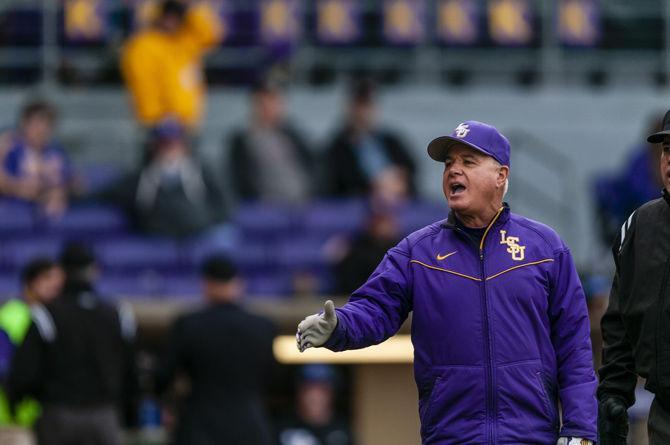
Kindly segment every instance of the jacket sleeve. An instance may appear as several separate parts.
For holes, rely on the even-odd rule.
[[[603,364],[599,370],[600,382],[597,395],[600,400],[613,396],[622,398],[629,407],[635,402],[634,392],[637,381],[637,376],[634,371],[635,364],[632,346],[627,336],[621,313],[622,302],[627,299],[630,287],[622,273],[622,264],[629,258],[633,258],[634,252],[633,236],[636,217],[634,213],[621,229],[621,237],[617,237],[613,247],[613,255],[616,268],[610,295],[608,308],[601,321],[601,327],[603,338]]]
[[[29,328],[25,338],[12,358],[8,380],[8,398],[12,408],[26,396],[33,396],[39,398],[44,374],[44,358],[46,343],[42,337],[38,328],[34,321]]]
[[[217,45],[223,37],[224,30],[222,22],[213,7],[207,2],[197,2],[197,3],[188,10],[180,36],[192,52],[194,56],[200,56],[209,49]]]
[[[185,347],[184,318],[179,318],[174,323],[170,331],[163,356],[155,376],[156,393],[160,395],[166,392],[170,387],[176,377],[179,370],[183,369],[185,360]]]
[[[144,125],[149,126],[154,124],[162,118],[164,111],[162,93],[164,86],[162,82],[163,77],[152,68],[161,65],[151,60],[155,57],[149,45],[139,36],[130,40],[123,49],[121,59],[121,70],[131,97],[137,119]]]
[[[555,350],[557,363],[558,393],[562,408],[563,424],[559,435],[563,437],[581,437],[595,441],[597,437],[597,402],[595,396],[597,381],[593,367],[590,327],[586,305],[586,299],[571,254],[567,248],[563,248],[555,253],[555,279],[549,302],[549,317],[551,325],[551,338]]]
[[[352,294],[348,303],[341,308],[337,309],[338,324],[333,334],[324,346],[332,351],[341,351],[351,349],[358,349],[383,342],[396,333],[412,309],[411,279],[409,266],[408,241],[404,240],[397,246],[389,250],[380,264],[369,278],[366,283]]]

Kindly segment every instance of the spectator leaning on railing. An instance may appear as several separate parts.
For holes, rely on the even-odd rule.
[[[122,51],[121,68],[126,84],[131,94],[136,116],[143,127],[150,128],[167,116],[176,116],[191,129],[196,129],[201,121],[204,108],[206,86],[203,73],[202,60],[207,51],[219,43],[222,33],[222,28],[219,18],[208,3],[203,1],[187,1],[165,0],[160,5],[156,19],[150,27],[139,31],[127,41]]]

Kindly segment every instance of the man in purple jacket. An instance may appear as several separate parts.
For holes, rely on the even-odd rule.
[[[594,372],[585,297],[568,248],[554,231],[547,226],[512,213],[502,199],[507,188],[511,151],[507,139],[490,125],[470,120],[459,125],[451,135],[434,139],[427,148],[432,159],[444,163],[443,189],[451,210],[449,217],[409,235],[389,252],[365,284],[353,293],[347,305],[335,310],[329,300],[323,313],[307,317],[297,328],[298,349],[323,346],[334,351],[363,348],[381,342],[394,335],[413,310],[412,335],[415,378],[419,393],[422,444],[557,444],[590,444],[597,439],[596,377]]]

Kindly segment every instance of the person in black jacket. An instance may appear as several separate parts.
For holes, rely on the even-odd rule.
[[[121,443],[121,410],[134,397],[136,386],[134,355],[135,321],[131,309],[126,306],[114,307],[103,302],[96,293],[93,284],[97,271],[94,256],[81,245],[69,245],[65,249],[60,260],[66,277],[63,294],[51,303],[32,306],[33,320],[25,339],[13,358],[8,383],[8,393],[11,407],[25,395],[31,395],[42,404],[42,413],[35,427],[39,445],[117,445]]]
[[[208,304],[205,308],[177,319],[169,336],[165,354],[156,376],[157,391],[164,394],[178,374],[182,373],[190,382],[190,392],[179,410],[174,442],[178,445],[265,445],[273,443],[270,428],[262,400],[263,385],[268,379],[274,362],[272,348],[275,331],[273,324],[264,318],[246,312],[237,303],[242,293],[242,285],[232,264],[222,257],[212,257],[203,264],[202,273],[204,293]]]
[[[350,92],[349,102],[344,125],[335,135],[326,149],[322,165],[325,170],[325,181],[323,185],[326,195],[338,197],[354,197],[367,196],[383,173],[391,169],[396,169],[406,182],[408,191],[411,196],[416,195],[415,175],[416,171],[415,162],[412,158],[408,149],[396,134],[376,125],[377,112],[374,87],[370,82],[362,81],[353,86]]]
[[[286,121],[284,98],[280,87],[275,83],[266,81],[255,86],[251,94],[252,114],[249,127],[235,130],[229,140],[229,170],[236,199],[240,201],[249,201],[256,200],[286,203],[302,203],[308,200],[314,192],[313,157],[299,131]]]
[[[224,228],[227,217],[227,200],[220,183],[211,170],[193,155],[184,126],[179,121],[172,119],[165,119],[151,130],[148,162],[138,171],[126,177],[94,198],[111,201],[123,207],[132,219],[136,228],[146,234],[180,238],[187,237],[214,238],[217,232]]]
[[[650,445],[670,444],[670,317],[670,216],[670,110],[663,119],[663,130],[648,137],[649,143],[662,143],[662,149],[660,170],[664,185],[663,196],[640,207],[625,222],[613,247],[613,251],[616,268],[608,309],[601,322],[604,342],[603,355],[603,364],[599,371],[601,381],[598,390],[599,408],[599,427],[600,445],[625,445],[628,429],[627,408],[634,404],[634,390],[639,376],[646,380],[646,389],[655,394],[649,415],[648,428]]]

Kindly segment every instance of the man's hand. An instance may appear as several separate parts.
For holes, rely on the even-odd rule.
[[[626,440],[628,433],[628,418],[626,405],[620,398],[614,397],[610,397],[599,403],[598,423],[599,441],[599,445],[626,445]]]
[[[298,350],[302,352],[310,347],[318,347],[323,345],[328,340],[335,329],[338,322],[333,303],[330,299],[324,303],[324,313],[312,315],[304,319],[298,326],[296,337]]]

